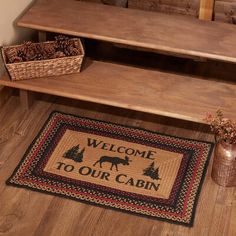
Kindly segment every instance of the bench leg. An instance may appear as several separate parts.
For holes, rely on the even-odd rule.
[[[46,33],[45,31],[39,31],[38,34],[38,38],[39,42],[45,42],[47,40]]]
[[[11,96],[12,94],[13,89],[12,91],[12,89],[8,87],[0,86],[0,107],[2,107],[8,100]]]
[[[20,102],[23,109],[28,110],[29,110],[32,105],[34,100],[33,95],[33,93],[32,92],[20,89]]]
[[[199,18],[199,19],[203,20],[207,20],[211,21],[213,17],[214,7],[214,2],[216,1],[212,0],[200,0]]]

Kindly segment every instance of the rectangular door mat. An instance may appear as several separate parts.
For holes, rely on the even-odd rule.
[[[120,210],[127,212],[189,226],[193,226],[194,215],[198,197],[207,167],[212,149],[212,143],[169,136],[137,128],[133,128],[57,112],[53,112],[26,152],[22,160],[8,180],[7,184],[65,197],[83,202]]]

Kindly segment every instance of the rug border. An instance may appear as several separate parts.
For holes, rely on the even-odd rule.
[[[55,110],[51,112],[49,117],[50,117],[55,113],[59,113],[65,115],[73,116],[79,118],[84,118],[93,121],[101,122],[103,123],[115,125],[128,128],[141,130],[142,131],[149,132],[153,134],[157,134],[169,137],[172,137],[187,140],[191,141],[195,141],[199,142],[206,143],[213,145],[215,144],[214,142],[198,140],[197,139],[187,138],[177,136],[168,134],[164,134],[160,132],[156,131],[152,131],[144,128],[132,126],[133,125],[125,125],[112,122],[108,121],[98,120],[100,119],[86,117],[77,115],[71,113],[67,113]],[[48,118],[47,120],[44,122],[48,122]]]
[[[170,223],[172,224],[181,225],[188,227],[193,227],[195,217],[196,209],[199,199],[201,190],[203,185],[210,160],[213,150],[214,146],[214,142],[205,141],[194,139],[175,136],[173,135],[165,134],[155,131],[153,131],[139,127],[132,126],[128,125],[119,124],[111,122],[99,120],[94,118],[90,118],[77,115],[54,110],[50,114],[37,134],[31,143],[26,150],[23,156],[20,160],[18,164],[9,178],[5,181],[6,185],[15,187],[20,188],[24,188],[35,192],[39,192],[45,194],[62,197],[63,198],[72,200],[91,205],[101,207],[105,209],[115,210],[116,211],[138,216]],[[32,147],[41,134],[48,124],[52,117],[56,113],[64,115],[72,116],[78,118],[87,119],[93,121],[101,122],[103,123],[115,125],[127,128],[136,129],[154,134],[163,135],[163,136],[176,138],[184,140],[193,141],[210,144],[210,148],[208,154],[204,167],[202,175],[196,195],[191,215],[190,223],[180,222],[176,221],[155,216],[146,215],[130,211],[124,209],[114,208],[110,206],[105,206],[98,203],[87,201],[82,199],[78,199],[71,196],[66,196],[60,193],[49,192],[39,189],[23,185],[20,185],[15,183],[11,183],[10,181],[16,173],[24,161],[27,157]]]

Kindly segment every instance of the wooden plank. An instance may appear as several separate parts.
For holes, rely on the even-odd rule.
[[[131,9],[121,8],[99,4],[76,1],[56,0],[46,1],[48,0],[39,0],[18,22],[19,26],[45,31],[50,31],[95,39],[145,48],[163,52],[202,57],[232,62],[236,62],[236,41],[231,39],[236,38],[236,31],[235,27],[215,22],[204,22],[184,16],[175,16],[153,12]]]
[[[8,100],[11,96],[12,94],[12,89],[11,89],[8,87],[0,86],[0,107],[2,107]]]
[[[112,5],[122,7],[127,7],[128,1],[129,0],[100,0],[103,1],[101,2],[105,4]]]
[[[236,118],[236,85],[228,83],[208,80],[186,76],[142,69],[126,66],[102,62],[90,61],[87,65],[85,70],[78,74],[56,77],[29,80],[13,82],[8,79],[7,74],[0,80],[0,84],[11,87],[32,91],[39,92],[71,98],[103,104],[145,112],[198,122],[202,123],[203,118],[208,111],[213,113],[220,107],[229,118]]]
[[[39,42],[45,42],[47,39],[47,35],[45,31],[39,31],[38,34],[38,38]]]
[[[21,89],[20,90],[20,100],[22,108],[26,110],[29,110],[33,103],[33,96],[32,92]]]
[[[234,24],[236,24],[236,1],[234,0],[216,0],[215,3],[215,10],[214,8],[215,16],[215,21],[219,21]]]
[[[129,0],[128,3],[128,7],[131,8],[146,10],[151,11],[155,11],[170,14],[179,14],[192,16],[197,18],[199,10],[199,0],[175,0],[177,1],[169,0],[161,0],[163,1],[157,0]]]
[[[199,19],[204,20],[209,20],[211,21],[213,16],[214,2],[214,0],[200,0],[200,6],[199,15]]]

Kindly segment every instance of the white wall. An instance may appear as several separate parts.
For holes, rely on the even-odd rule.
[[[0,0],[0,46],[9,45],[19,42],[21,42],[30,38],[32,34],[32,31],[22,28],[16,26],[15,23],[16,20],[24,11],[30,4],[33,0]],[[2,58],[0,58],[0,76],[3,72],[3,67]]]

